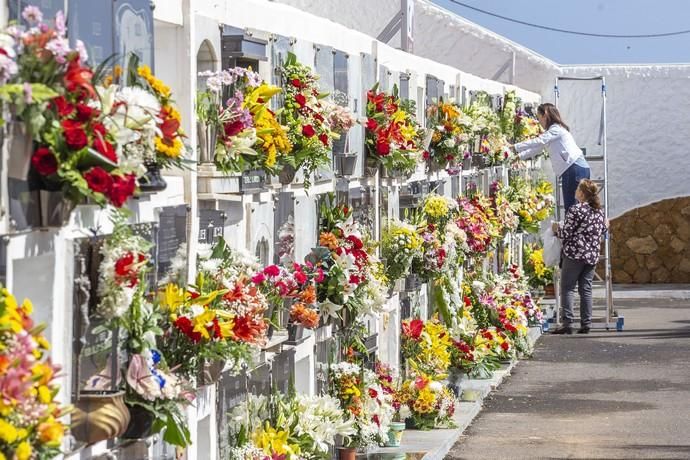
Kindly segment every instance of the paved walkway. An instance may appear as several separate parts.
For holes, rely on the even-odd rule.
[[[690,459],[690,302],[686,300],[658,299],[651,300],[623,300],[616,303],[625,318],[625,332],[596,332],[586,336],[561,336],[545,335],[539,342],[532,360],[522,361],[499,389],[486,401],[484,409],[447,456],[453,459],[527,459],[550,458],[623,459],[641,458],[648,459]]]

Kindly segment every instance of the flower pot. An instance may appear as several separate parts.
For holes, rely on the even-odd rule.
[[[144,439],[149,437],[153,434],[152,430],[155,419],[155,415],[142,407],[137,405],[133,406],[128,406],[131,418],[126,430],[121,437],[125,439]]]
[[[472,157],[470,156],[466,156],[468,157],[464,157],[462,163],[462,169],[464,170],[468,170],[472,168]]]
[[[405,279],[405,289],[404,287],[405,292],[413,292],[418,290],[421,286],[421,282],[418,275],[414,274],[409,274]]]
[[[354,448],[343,447],[339,449],[339,459],[342,460],[355,460],[356,458],[356,452],[357,452],[355,448]]]
[[[8,173],[8,177],[24,181],[27,180],[31,166],[31,158],[33,154],[33,140],[27,124],[19,121],[12,121],[7,125],[8,158],[7,163]]]
[[[152,193],[164,190],[167,186],[167,184],[160,174],[160,166],[154,161],[146,161],[145,164],[147,171],[143,177],[139,178],[139,188],[142,193]]]
[[[130,421],[130,413],[124,401],[125,391],[103,392],[81,392],[72,416],[73,427],[71,431],[76,440],[91,444],[121,436],[126,430]]]
[[[339,153],[334,155],[334,160],[336,175],[343,177],[353,176],[357,158],[357,153]]]
[[[199,149],[200,163],[213,163],[214,161],[217,138],[217,132],[215,126],[205,125],[200,122],[197,125],[197,129]]]
[[[406,427],[405,422],[391,422],[388,434],[388,439],[385,444],[386,447],[400,447],[403,433]]]
[[[283,185],[288,185],[293,182],[296,174],[296,169],[290,165],[285,164],[279,174],[279,182]]]
[[[481,393],[479,390],[473,389],[464,389],[461,394],[461,400],[467,402],[473,402],[477,401],[482,398],[481,397]]]
[[[39,190],[35,192],[37,194],[39,211],[38,215],[39,219],[39,226],[42,228],[47,228],[62,227],[68,223],[71,213],[76,206],[74,202],[65,198],[61,191]]]
[[[478,167],[479,168],[483,168],[488,166],[488,162],[486,156],[480,153],[474,153],[472,157],[472,166]]]
[[[382,176],[386,178],[405,178],[408,176],[404,171],[397,169],[389,169],[385,167],[383,167],[382,172]]]
[[[218,381],[226,363],[224,360],[215,360],[210,362],[206,361],[201,368],[199,372],[198,379],[198,384],[202,386],[214,384]]]
[[[290,323],[288,326],[288,341],[292,342],[296,342],[300,340],[304,337],[304,326],[296,324]]]

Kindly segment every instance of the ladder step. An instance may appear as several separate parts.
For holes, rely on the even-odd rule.
[[[597,155],[598,156],[585,156],[585,160],[589,162],[590,161],[604,161],[604,157],[602,154],[601,156]]]

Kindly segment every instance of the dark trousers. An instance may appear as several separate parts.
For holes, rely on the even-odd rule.
[[[574,297],[576,284],[578,288],[580,299],[580,322],[582,327],[590,327],[592,320],[592,285],[595,269],[595,265],[590,265],[583,261],[577,261],[564,256],[562,260],[561,283],[561,303],[563,307],[563,326],[571,326],[575,322],[574,313]]]
[[[563,201],[565,209],[564,217],[570,207],[576,203],[575,193],[579,184],[582,179],[590,179],[590,168],[580,166],[576,164],[572,164],[563,174],[561,177],[562,181],[562,191]]]

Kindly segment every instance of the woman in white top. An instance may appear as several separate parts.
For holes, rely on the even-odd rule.
[[[525,160],[535,157],[545,148],[548,150],[555,175],[562,178],[562,186],[563,200],[566,214],[570,207],[576,203],[575,193],[581,179],[590,179],[590,169],[581,150],[577,145],[568,127],[563,121],[558,110],[553,104],[545,103],[540,105],[537,110],[537,116],[540,123],[546,131],[538,137],[513,145],[521,160]]]

